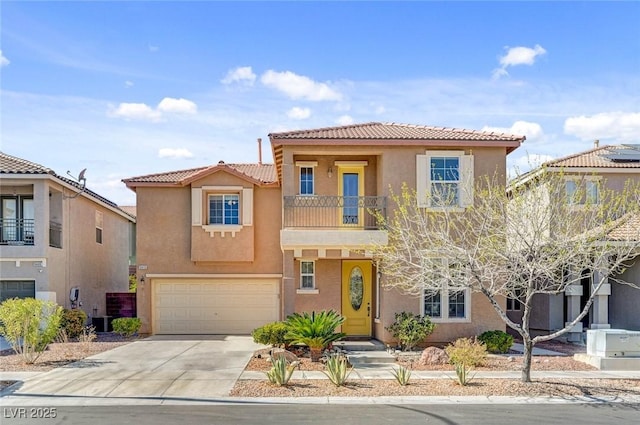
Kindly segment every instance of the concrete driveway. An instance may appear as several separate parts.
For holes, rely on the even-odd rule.
[[[227,396],[255,350],[264,347],[254,343],[250,336],[153,336],[85,359],[81,361],[36,376],[27,380],[8,397],[21,399],[79,397],[104,398],[132,398],[215,399]]]

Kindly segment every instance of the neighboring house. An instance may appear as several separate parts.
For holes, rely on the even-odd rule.
[[[621,191],[628,182],[638,182],[640,178],[640,145],[621,145],[599,146],[597,141],[593,149],[547,162],[516,180],[514,184],[528,184],[536,180],[528,178],[539,172],[557,172],[562,174],[566,180],[565,198],[560,201],[574,205],[577,211],[586,204],[598,203],[603,190]],[[636,314],[637,306],[640,302],[640,291],[630,286],[607,283],[601,288],[588,314],[568,335],[569,340],[580,341],[584,330],[618,328],[640,330],[640,315]],[[579,284],[571,285],[564,295],[547,296],[536,295],[532,306],[531,329],[537,333],[546,334],[564,327],[566,323],[572,321],[584,307],[590,294],[593,276],[587,274]],[[522,315],[522,305],[516,300],[508,299],[507,304],[507,315],[513,320],[520,323]],[[636,261],[621,277],[631,282],[640,285],[640,261]],[[609,236],[614,239],[624,233],[628,233],[633,229],[637,230],[639,223],[634,219],[626,222]]]
[[[333,308],[347,318],[342,330],[351,336],[374,337],[383,341],[393,340],[384,328],[393,323],[396,312],[429,313],[438,325],[430,341],[446,341],[506,327],[485,298],[466,292],[443,292],[426,297],[414,297],[383,289],[384,276],[380,276],[372,256],[365,250],[372,242],[385,243],[388,237],[373,215],[375,211],[387,216],[393,208],[388,198],[392,190],[399,193],[404,182],[420,194],[445,188],[455,193],[451,207],[460,212],[474,201],[465,187],[471,187],[476,179],[486,175],[506,176],[506,155],[518,147],[525,137],[467,130],[401,124],[371,123],[357,125],[269,134],[275,164],[226,164],[131,178],[123,181],[137,194],[138,239],[138,281],[138,314],[142,319],[145,333],[245,333],[270,320],[284,320],[290,313]]]
[[[110,201],[87,189],[82,184],[57,174],[52,169],[0,152],[0,300],[16,297],[33,297],[53,301],[67,308],[74,307],[82,308],[89,316],[102,316],[106,314],[105,292],[126,292],[128,288],[128,269],[130,253],[130,242],[135,226],[135,218],[127,214]]]

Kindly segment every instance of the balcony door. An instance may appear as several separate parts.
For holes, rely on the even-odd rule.
[[[13,197],[2,197],[0,216],[2,225],[2,242],[26,242],[32,244],[34,236],[33,230],[35,214],[33,202],[33,198],[18,195]]]
[[[363,227],[364,210],[360,201],[360,197],[364,196],[364,167],[339,167],[339,194],[342,198],[342,206],[340,212],[340,222],[342,226],[349,227]]]

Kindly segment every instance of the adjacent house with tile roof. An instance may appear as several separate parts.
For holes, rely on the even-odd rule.
[[[135,217],[125,212],[111,201],[84,187],[84,181],[80,182],[64,177],[41,165],[0,152],[0,300],[16,297],[35,297],[54,301],[67,308],[74,307],[82,308],[89,316],[102,316],[106,315],[105,292],[128,292],[128,269],[130,258],[133,254],[131,241],[134,235]]]
[[[342,330],[351,336],[370,337],[392,342],[386,329],[393,321],[396,312],[429,313],[439,325],[429,341],[444,341],[506,327],[485,298],[466,292],[411,296],[383,289],[384,277],[377,270],[375,260],[366,249],[372,242],[385,243],[387,235],[373,214],[390,214],[394,210],[388,198],[392,190],[399,193],[404,183],[417,190],[426,203],[426,193],[443,182],[458,195],[450,208],[462,211],[473,202],[470,188],[476,179],[488,174],[506,176],[506,156],[523,142],[522,136],[448,128],[376,122],[336,127],[273,133],[269,135],[275,164],[223,164],[125,179],[124,183],[136,192],[138,225],[138,280],[138,314],[143,320],[143,333],[246,333],[269,321],[284,320],[290,313],[333,308],[346,317]],[[438,171],[447,169],[446,176]]]
[[[565,199],[560,200],[574,206],[577,212],[587,204],[598,203],[603,190],[622,191],[629,182],[640,183],[640,145],[628,144],[600,146],[596,143],[593,149],[588,150],[550,161],[516,179],[512,184],[516,185],[531,184],[535,186],[535,176],[540,173],[551,172],[562,173],[566,181]],[[640,302],[640,290],[627,285],[606,284],[596,296],[589,313],[583,320],[569,335],[570,340],[581,341],[585,329],[601,329],[616,328],[640,330],[640,315],[636,314],[637,306]],[[589,296],[593,276],[588,273],[579,285],[572,285],[565,295],[549,296],[540,296],[536,301],[531,321],[531,328],[546,333],[564,327],[566,322],[570,322],[584,307]],[[623,240],[631,234],[637,235],[640,228],[638,216],[622,218],[619,226],[612,230],[610,234],[611,240]],[[621,276],[623,280],[640,285],[640,261],[636,261]],[[520,302],[508,302],[508,317],[517,322],[522,315]],[[611,276],[612,281],[617,277]]]

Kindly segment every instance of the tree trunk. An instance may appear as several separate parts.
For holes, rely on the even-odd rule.
[[[530,339],[523,339],[524,352],[523,357],[523,364],[521,374],[521,380],[526,383],[531,382],[531,371],[532,355],[533,345]]]
[[[319,362],[322,356],[323,349],[321,348],[314,347],[310,347],[310,353],[311,361],[314,362]]]

